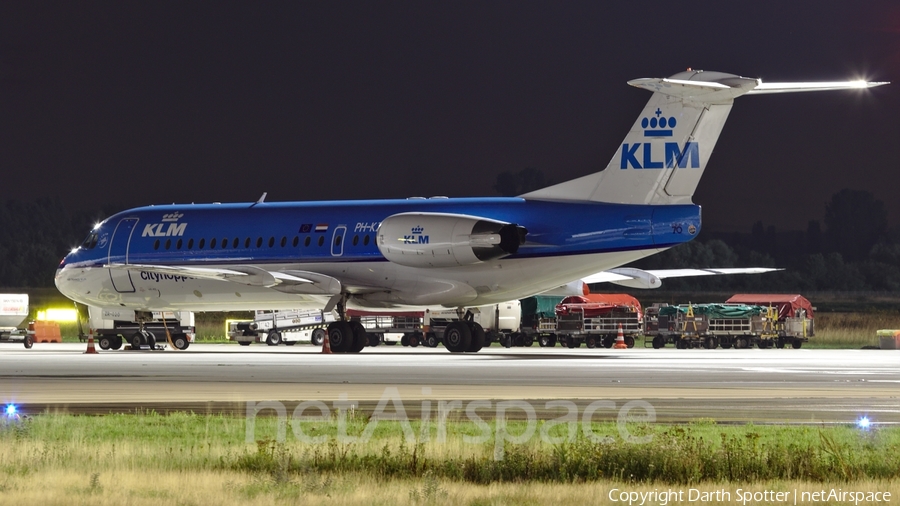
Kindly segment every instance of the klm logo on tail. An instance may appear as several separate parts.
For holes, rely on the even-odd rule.
[[[659,143],[623,143],[621,152],[620,169],[626,169],[630,168],[641,169],[684,168],[700,168],[700,162],[698,142],[685,142],[683,147],[676,142],[665,142],[660,150]],[[642,117],[641,124],[645,137],[656,138],[672,137],[674,128],[677,124],[677,118],[662,116],[662,112],[658,107],[655,113],[655,117]]]

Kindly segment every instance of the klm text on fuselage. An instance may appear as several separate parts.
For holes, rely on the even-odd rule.
[[[665,142],[663,157],[659,158],[660,152],[654,153],[653,145],[657,143],[644,142],[646,143],[623,143],[622,147],[620,169],[626,169],[630,168],[639,169],[686,168],[700,168],[700,162],[699,146],[697,142],[686,142],[683,149],[675,142]],[[655,154],[657,158],[653,159]]]

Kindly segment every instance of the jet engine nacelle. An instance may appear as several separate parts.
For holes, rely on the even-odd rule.
[[[379,227],[377,245],[383,256],[391,262],[410,267],[451,267],[474,264],[504,257],[516,253],[520,245],[524,243],[527,230],[517,225],[468,215],[437,213],[401,213],[386,218]]]

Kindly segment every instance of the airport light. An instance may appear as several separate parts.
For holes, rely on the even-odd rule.
[[[6,416],[9,418],[14,418],[17,414],[17,407],[13,404],[8,404],[5,409]]]
[[[870,428],[871,423],[870,419],[866,416],[864,416],[857,420],[857,425],[860,429],[867,430]]]
[[[45,321],[66,322],[73,322],[77,321],[77,313],[75,309],[61,308],[52,308],[37,312],[37,320]]]

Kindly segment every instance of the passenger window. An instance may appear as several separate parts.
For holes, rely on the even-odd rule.
[[[250,247],[250,244],[251,240],[248,236],[245,241],[245,243],[244,247],[247,249],[251,248]]]
[[[154,250],[158,250],[160,245],[160,242],[158,238],[154,243]]]
[[[309,247],[311,242],[311,237],[309,236],[307,236],[304,241],[304,245],[305,247]]]
[[[324,245],[324,240],[325,240],[324,236],[320,236],[318,240],[318,244],[320,247]]]
[[[165,249],[168,250],[170,249],[171,245],[171,239],[167,239],[165,245]]]
[[[183,243],[182,239],[178,239],[178,240],[176,243],[176,249],[179,250],[182,248]]]
[[[210,247],[211,249],[215,249],[217,244],[217,239],[215,238],[213,238],[210,243]]]
[[[189,249],[189,250],[193,248],[194,241],[191,237],[188,242],[187,249]]]
[[[293,240],[293,247],[297,247],[299,242],[299,237],[295,236]]]
[[[227,238],[223,238],[222,240],[221,247],[222,249],[226,249],[228,246],[228,240]]]
[[[342,236],[338,235],[336,235],[334,241],[334,246],[340,246],[341,242]]]
[[[275,241],[274,237],[270,237],[268,244],[269,248],[270,248],[274,247],[274,243]]]
[[[364,238],[363,242],[364,246],[368,246],[370,241],[370,236],[368,235],[367,234]]]
[[[352,244],[354,245],[352,246],[357,246],[359,241],[359,237],[358,235],[354,235]]]
[[[263,240],[260,236],[257,240],[256,247],[261,249]]]
[[[203,249],[205,245],[205,238],[201,238],[201,239],[199,242],[198,248],[201,249]]]
[[[239,243],[239,240],[236,236],[233,240],[232,244],[232,248],[237,248]]]
[[[281,240],[280,244],[282,248],[286,246],[287,242],[287,240],[285,236],[283,236]]]

